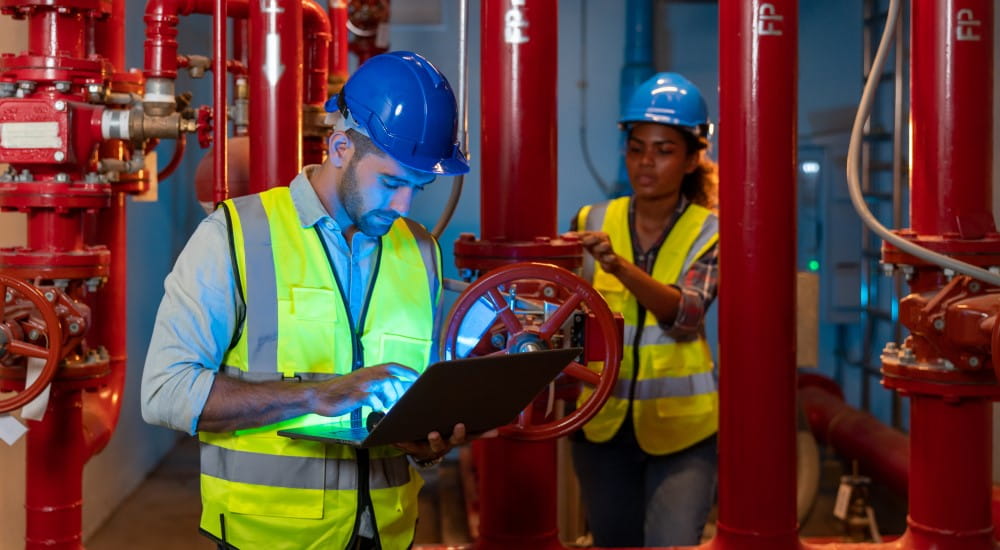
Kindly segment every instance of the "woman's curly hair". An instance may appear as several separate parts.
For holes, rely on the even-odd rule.
[[[718,205],[718,165],[707,156],[709,145],[708,141],[703,137],[699,137],[688,131],[678,128],[684,137],[689,154],[699,154],[699,162],[697,168],[689,174],[685,174],[681,186],[681,191],[691,202],[710,209],[715,209]]]

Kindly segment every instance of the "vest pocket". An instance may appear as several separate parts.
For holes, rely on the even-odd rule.
[[[326,481],[325,449],[322,443],[286,438],[269,433],[236,436],[234,447],[225,457],[229,481],[228,509],[233,513],[239,514],[309,519],[321,519],[324,514],[324,496]]]
[[[421,371],[426,367],[432,343],[430,339],[390,333],[383,333],[379,340],[379,363],[394,362]]]

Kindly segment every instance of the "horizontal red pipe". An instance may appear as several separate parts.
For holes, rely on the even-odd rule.
[[[841,456],[858,460],[860,471],[878,480],[900,495],[906,495],[909,475],[908,439],[906,435],[884,424],[873,416],[850,406],[842,398],[821,385],[802,380],[798,394],[801,404],[813,433],[820,442],[831,445]]]

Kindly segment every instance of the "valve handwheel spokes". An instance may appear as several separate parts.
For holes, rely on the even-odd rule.
[[[603,342],[603,368],[597,372],[578,362],[571,362],[559,376],[579,381],[593,388],[593,392],[576,410],[565,416],[551,421],[541,421],[533,404],[523,411],[513,423],[500,428],[501,435],[520,440],[547,440],[567,435],[580,428],[596,414],[610,395],[615,385],[620,364],[622,346],[615,317],[600,294],[582,278],[563,268],[543,263],[518,263],[493,270],[473,282],[456,301],[446,322],[442,353],[445,358],[454,358],[459,347],[459,333],[467,314],[480,315],[473,306],[487,304],[496,318],[494,326],[507,332],[504,349],[491,353],[478,353],[484,355],[515,353],[531,349],[552,348],[552,338],[575,312],[582,309],[592,315]],[[516,295],[519,300],[525,297],[557,306],[540,325],[523,323],[512,309],[504,292],[527,287],[542,292]],[[469,355],[475,355],[482,347],[476,346]]]
[[[38,288],[18,279],[0,275],[0,359],[13,355],[46,359],[38,377],[22,391],[7,399],[0,400],[0,414],[19,409],[37,397],[52,381],[59,365],[62,339],[62,332],[60,322],[53,305]],[[46,347],[26,342],[19,337],[21,330],[12,330],[11,325],[18,323],[17,320],[7,318],[7,303],[12,301],[19,295],[29,301],[43,318]]]

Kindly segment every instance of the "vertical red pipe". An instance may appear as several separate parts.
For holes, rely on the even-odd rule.
[[[479,481],[480,532],[475,545],[475,550],[560,550],[564,548],[558,539],[557,512],[557,454],[555,441],[528,442],[498,438],[475,441]]]
[[[993,61],[994,0],[923,0],[912,3],[911,94],[913,154],[911,211],[912,227],[918,234],[940,235],[949,238],[978,238],[995,229],[992,213],[992,159],[996,153],[992,138],[993,108],[993,81],[989,76]]]
[[[250,194],[281,185],[287,185],[300,169],[302,157],[302,104],[303,92],[301,67],[303,62],[302,39],[302,0],[262,0],[250,2],[250,73],[250,118],[251,122],[250,143],[251,169]],[[215,166],[223,164],[217,159]]]
[[[331,28],[326,11],[321,8],[312,0],[302,0],[304,35],[305,39],[303,65],[304,79],[304,86],[303,103],[308,104],[322,106],[328,97],[326,88],[330,57]]]
[[[485,0],[482,9],[482,27],[481,66],[490,70],[482,70],[481,85],[482,122],[480,173],[482,178],[481,219],[481,240],[532,241],[537,237],[554,237],[557,233],[557,187],[556,72],[558,6],[556,0]]]
[[[126,66],[124,45],[125,41],[125,0],[113,0],[110,17],[96,23],[95,39],[96,43],[96,52],[107,60],[111,62],[116,71],[124,72]]]
[[[233,51],[232,56],[234,60],[241,62],[244,66],[248,66],[248,20],[244,19],[238,19],[233,21],[232,26],[232,43]]]
[[[228,173],[228,156],[227,81],[227,0],[215,0],[213,11],[213,102],[214,106],[213,171],[214,184],[213,189],[213,202],[217,204],[229,198]]]
[[[32,55],[42,55],[52,57],[86,58],[86,31],[84,15],[80,11],[70,10],[63,14],[59,13],[52,7],[46,7],[40,12],[33,16],[28,18],[28,52]]]
[[[65,213],[58,213],[54,210],[46,209],[32,209],[27,216],[27,245],[30,250],[53,252],[83,251],[83,229],[82,214],[80,210],[71,210]]]
[[[108,283],[97,292],[94,302],[93,321],[90,340],[105,347],[109,356],[111,373],[106,384],[94,392],[88,392],[83,395],[83,423],[88,457],[100,452],[108,443],[117,425],[120,415],[127,365],[127,226],[125,193],[114,190],[109,206],[97,215],[97,242],[107,247],[110,257]],[[125,66],[125,37],[124,32],[125,0],[114,0],[110,17],[98,26],[97,41],[97,53],[111,62],[117,72],[123,71]],[[102,157],[121,157],[121,143],[115,141],[107,147],[112,151],[102,152]]]
[[[349,33],[347,27],[348,14],[347,5],[347,0],[329,0],[329,12],[331,27],[331,37],[332,43],[329,53],[329,65],[330,77],[339,81],[341,85],[347,79],[349,70]]]
[[[83,395],[85,435],[88,457],[101,451],[108,443],[116,427],[120,416],[127,364],[127,226],[125,193],[114,192],[109,207],[100,213],[97,227],[99,243],[107,247],[110,254],[110,262],[107,285],[98,291],[94,303],[92,333],[93,342],[104,346],[108,354],[111,373],[106,384],[94,392],[88,392]]]
[[[533,241],[536,236],[556,236],[556,71],[554,66],[557,49],[557,0],[485,0],[481,13],[482,43],[482,66],[491,68],[482,72],[482,240]],[[554,441],[530,442],[499,438],[475,442],[479,456],[481,524],[476,549],[481,550],[502,550],[516,547],[525,550],[561,549],[556,521],[556,449]]]
[[[82,550],[82,469],[89,456],[85,449],[82,417],[81,390],[53,387],[44,420],[40,422],[28,421],[26,479],[30,480],[25,501],[26,519],[25,549],[30,550]]]
[[[911,400],[910,469],[908,525],[914,548],[942,550],[994,549],[991,512],[992,406],[986,399],[970,399],[950,403],[938,396],[915,395]]]
[[[796,521],[795,377],[795,281],[796,235],[797,37],[798,4],[796,0],[724,0],[720,2],[720,182],[721,262],[730,269],[720,282],[720,364],[725,365],[720,380],[721,399],[719,469],[720,490],[716,545],[723,548],[760,549],[797,548]],[[767,323],[746,323],[767,311]]]

